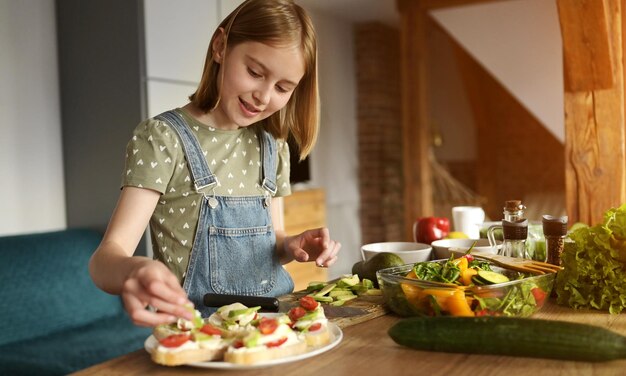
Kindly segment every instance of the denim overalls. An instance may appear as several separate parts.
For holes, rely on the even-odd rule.
[[[271,220],[270,209],[271,198],[276,192],[276,141],[270,134],[263,130],[259,132],[262,164],[261,185],[264,191],[264,195],[237,197],[214,195],[214,188],[217,184],[217,178],[211,171],[197,139],[181,115],[174,111],[168,111],[155,117],[164,121],[176,131],[181,141],[197,194],[202,196],[198,225],[183,286],[193,304],[205,317],[214,311],[203,305],[203,294],[210,293],[268,296],[278,296],[292,292],[294,287],[292,279],[280,263],[275,251],[276,239]]]

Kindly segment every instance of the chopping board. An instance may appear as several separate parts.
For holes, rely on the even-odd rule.
[[[384,303],[384,298],[381,296],[364,295],[348,301],[338,308],[345,307],[353,307],[363,310],[362,314],[346,317],[328,317],[329,321],[335,323],[338,327],[343,328],[363,322],[367,321],[386,314],[390,312]],[[282,296],[278,298],[281,302],[290,303],[295,303],[303,296],[307,295],[306,291],[293,292],[294,293]],[[328,305],[322,303],[323,308]]]

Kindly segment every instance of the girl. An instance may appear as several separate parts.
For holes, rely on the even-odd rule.
[[[253,295],[278,296],[293,291],[293,281],[281,265],[295,259],[300,262],[313,261],[321,268],[335,263],[341,244],[331,239],[327,228],[310,230],[288,238],[281,229],[281,197],[289,194],[289,151],[285,139],[292,134],[300,149],[300,158],[304,158],[314,145],[318,130],[318,103],[315,35],[311,21],[303,9],[289,0],[247,0],[222,21],[211,40],[200,85],[185,106],[139,123],[128,146],[121,194],[102,242],[90,260],[90,273],[97,286],[111,294],[121,294],[126,310],[136,325],[149,326],[172,322],[178,317],[191,319],[191,313],[184,306],[191,303],[205,315],[211,313],[201,302],[207,292]],[[155,260],[144,257],[131,257],[149,222]]]

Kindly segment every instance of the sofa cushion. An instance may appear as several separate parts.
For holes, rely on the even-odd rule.
[[[72,229],[60,231],[25,235],[0,237],[0,256],[4,261],[0,263],[0,332],[0,345],[42,336],[64,329],[80,327],[96,320],[120,314],[123,310],[119,297],[107,294],[95,287],[89,275],[88,268],[89,259],[101,240],[102,234],[96,231],[84,229]]]
[[[21,342],[0,346],[0,375],[64,375],[142,348],[145,340],[151,333],[151,329],[134,326],[130,321],[125,313],[120,314],[83,326],[68,330],[60,331]]]

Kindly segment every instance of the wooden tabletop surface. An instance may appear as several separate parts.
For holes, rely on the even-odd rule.
[[[390,313],[343,329],[344,336],[341,343],[329,351],[313,357],[299,361],[266,368],[241,371],[237,370],[219,370],[186,366],[168,368],[152,362],[147,352],[143,349],[86,369],[74,374],[82,376],[103,375],[181,375],[220,374],[232,376],[245,375],[295,375],[300,376],[313,375],[317,376],[344,375],[384,375],[388,376],[407,375],[466,375],[470,376],[487,375],[594,375],[626,375],[626,360],[597,363],[497,356],[457,354],[418,351],[399,346],[393,342],[387,334],[387,330],[401,318]],[[626,315],[611,315],[605,312],[574,310],[548,302],[542,311],[532,317],[538,318],[578,322],[601,326],[626,335]]]

